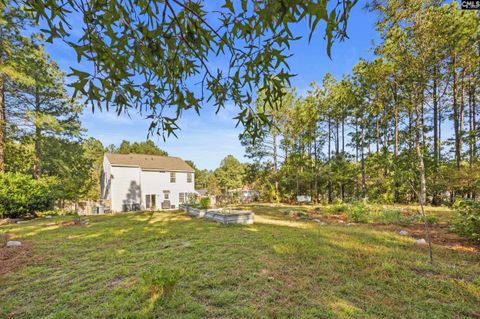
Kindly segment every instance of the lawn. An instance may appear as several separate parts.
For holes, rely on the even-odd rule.
[[[88,217],[88,225],[75,226],[61,225],[74,217],[59,217],[37,220],[26,223],[0,226],[0,233],[8,233],[10,238],[19,238],[24,244],[16,257],[17,264],[9,264],[10,269],[0,272],[0,317],[27,318],[152,318],[354,318],[480,318],[480,258],[478,250],[467,251],[438,244],[434,245],[434,266],[428,263],[426,248],[414,245],[414,238],[369,225],[326,224],[293,218],[283,212],[286,207],[250,206],[257,213],[255,224],[247,226],[218,224],[212,221],[190,218],[182,212],[134,213]],[[180,276],[174,290],[164,296],[152,292],[142,279],[142,274],[149,269],[160,269],[179,272]]]

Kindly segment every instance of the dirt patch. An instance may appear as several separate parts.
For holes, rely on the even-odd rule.
[[[4,219],[0,219],[0,226],[5,225],[11,224],[15,224],[17,221],[17,219],[6,218]]]
[[[118,286],[123,285],[125,283],[126,279],[125,277],[116,277],[111,281],[107,285],[109,289],[113,289],[117,287]]]
[[[74,220],[70,221],[65,221],[60,224],[60,226],[65,227],[69,227],[80,226],[78,227],[86,226],[87,224],[86,222],[79,220]]]
[[[19,268],[31,260],[33,255],[32,252],[32,245],[30,242],[22,240],[22,245],[18,247],[12,247],[0,246],[0,275],[2,275]]]
[[[466,238],[460,236],[450,231],[448,224],[444,223],[430,225],[430,232],[432,240],[432,243],[458,251],[476,253],[480,252],[480,244]],[[304,219],[317,222],[322,222],[328,224],[347,224],[348,219],[345,213],[337,214],[321,215],[314,211],[309,211],[299,215],[295,214],[289,214],[289,217],[293,219]],[[394,232],[398,234],[402,229],[408,231],[408,236],[415,238],[426,238],[423,222],[418,224],[397,225],[391,224],[363,224],[379,229]]]
[[[413,268],[411,269],[416,273],[421,276],[428,277],[430,277],[439,275],[441,274],[437,272],[429,269]]]
[[[433,225],[430,225],[430,234],[433,244],[447,247],[454,250],[469,252],[480,252],[480,245],[468,239],[451,232],[447,224],[437,224]],[[398,225],[369,224],[375,228],[395,232],[398,234],[401,230],[405,230],[408,232],[408,236],[415,238],[426,238],[424,224]]]

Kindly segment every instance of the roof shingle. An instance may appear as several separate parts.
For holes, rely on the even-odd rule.
[[[137,166],[143,169],[159,170],[172,171],[177,171],[194,172],[194,169],[188,165],[185,161],[178,157],[160,156],[156,155],[138,154],[126,154],[106,153],[105,155],[110,163],[115,166]]]

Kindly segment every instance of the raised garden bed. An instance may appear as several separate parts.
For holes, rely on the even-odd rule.
[[[185,205],[181,208],[191,216],[199,218],[206,218],[211,219],[224,224],[253,224],[254,220],[254,213],[250,211],[235,210],[227,209],[204,209],[196,208]]]
[[[254,220],[254,213],[250,211],[233,210],[223,211],[212,211],[208,210],[205,217],[216,221],[225,224],[253,224]]]
[[[191,216],[200,218],[204,217],[207,211],[207,209],[203,209],[191,207],[189,206],[185,206],[184,210]]]

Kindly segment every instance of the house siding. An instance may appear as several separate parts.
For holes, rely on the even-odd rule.
[[[135,167],[112,165],[109,163],[108,159],[104,158],[104,162],[102,175],[101,194],[103,199],[110,200],[111,210],[115,212],[124,211],[124,204],[140,204],[141,210],[146,209],[146,195],[156,194],[156,209],[161,209],[161,205],[164,200],[164,191],[169,191],[169,198],[170,204],[178,208],[179,204],[179,193],[194,193],[195,176],[193,172],[191,184],[187,182],[187,172],[180,171],[176,172],[176,182],[170,182],[170,175],[171,171],[147,170],[143,170],[139,167]]]
[[[178,208],[179,204],[179,192],[187,192],[189,193],[194,192],[194,180],[192,177],[192,183],[187,183],[187,172],[176,172],[176,182],[172,183],[170,181],[170,172],[151,171],[141,170],[141,176],[142,200],[145,204],[145,196],[148,194],[153,194],[157,195],[156,198],[157,208],[161,208],[161,204],[164,200],[164,191],[169,191],[169,198],[170,204]]]
[[[123,211],[124,204],[129,204],[138,203],[142,205],[142,194],[140,174],[140,168],[136,167],[123,167],[111,166],[111,189],[112,187],[111,196],[111,209],[114,211]]]

